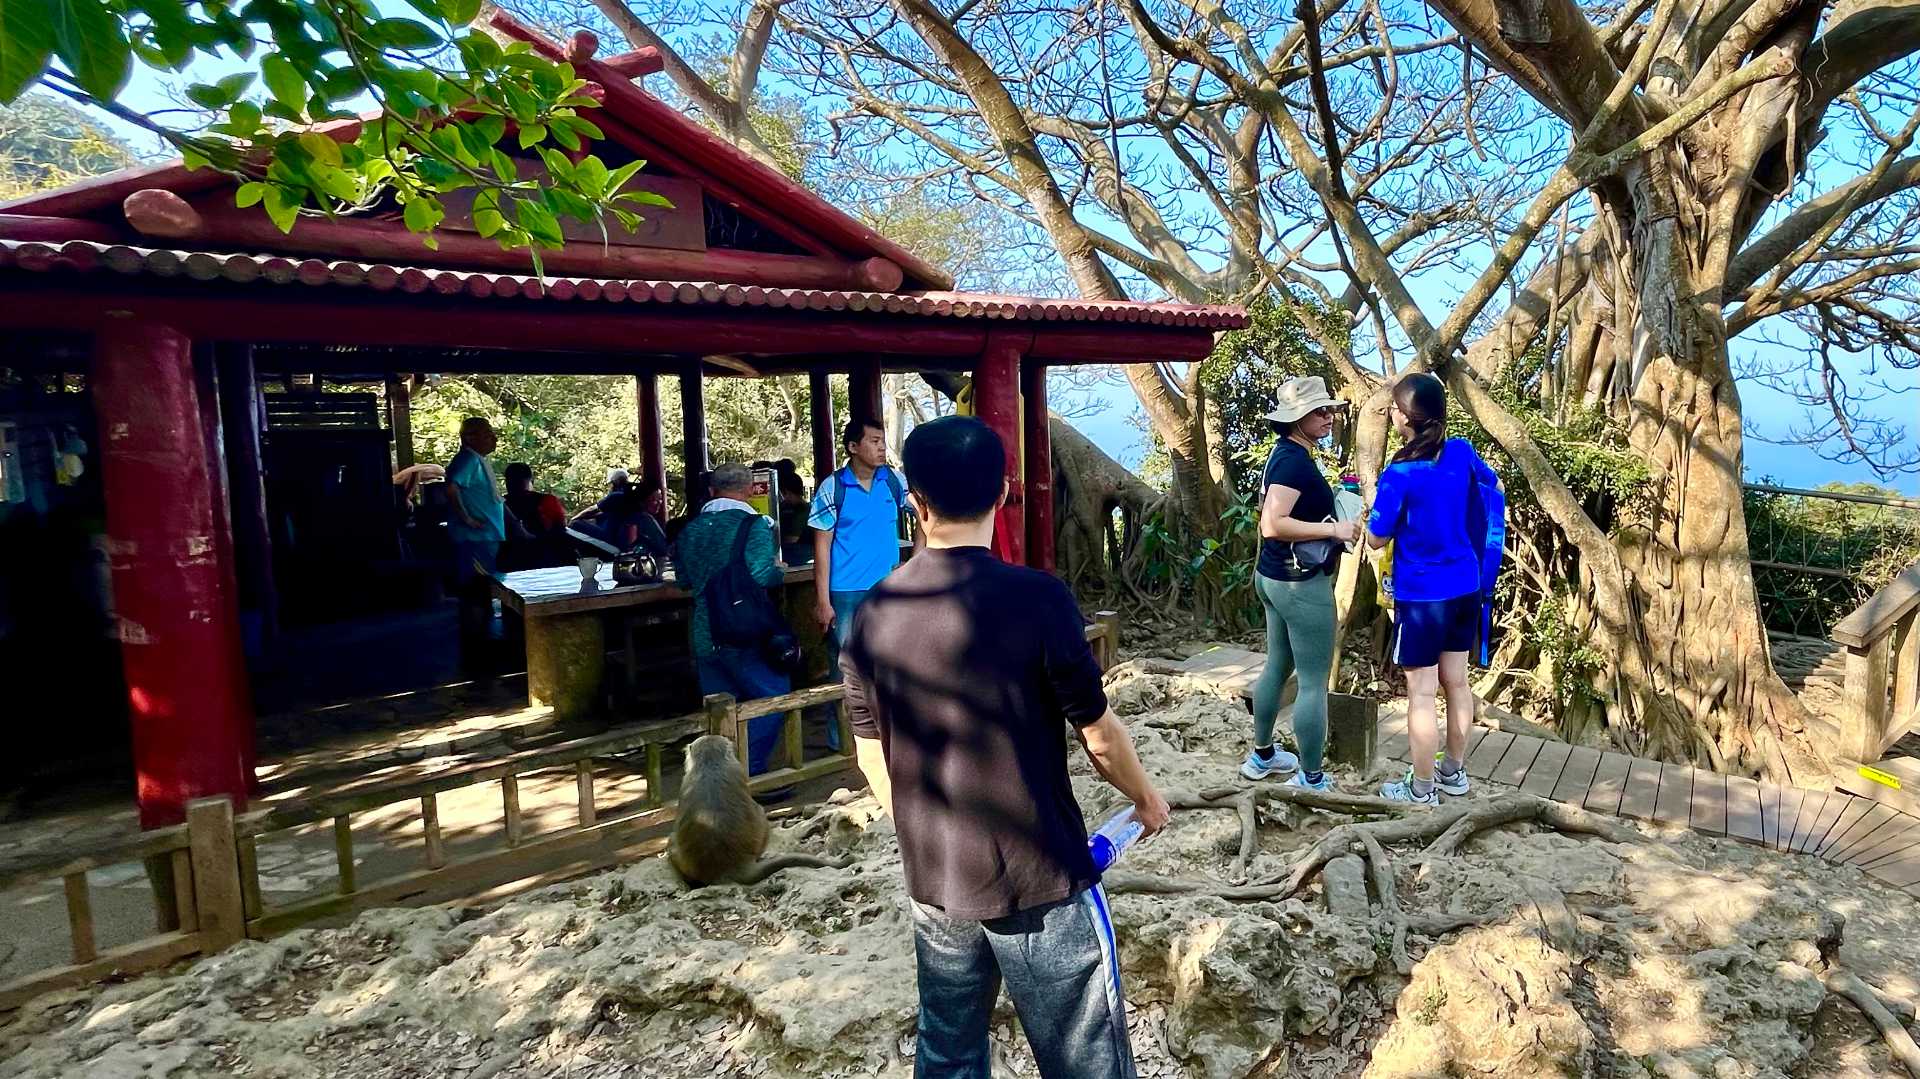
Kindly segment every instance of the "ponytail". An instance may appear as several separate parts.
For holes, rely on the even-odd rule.
[[[1391,463],[1396,463],[1434,460],[1439,456],[1447,440],[1446,410],[1446,393],[1444,385],[1436,376],[1423,372],[1408,375],[1397,383],[1393,391],[1393,399],[1413,430],[1413,436],[1392,456]]]

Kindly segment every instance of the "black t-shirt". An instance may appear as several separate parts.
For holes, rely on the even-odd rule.
[[[1268,486],[1279,485],[1299,491],[1299,497],[1289,515],[1294,519],[1310,522],[1324,522],[1332,517],[1335,508],[1332,489],[1306,449],[1290,438],[1283,438],[1271,454],[1264,471],[1259,494],[1263,502]],[[1332,573],[1338,564],[1338,549],[1317,569],[1304,574],[1294,569],[1290,554],[1291,542],[1263,538],[1257,567],[1259,574],[1273,580],[1297,580],[1308,579],[1323,572]]]
[[[985,548],[925,550],[880,582],[859,607],[842,664],[853,728],[858,736],[881,740],[892,785],[896,828],[909,895],[958,919],[990,920],[1064,899],[1099,880],[1087,849],[1087,830],[1068,780],[1066,728],[1096,723],[1108,710],[1099,668],[1085,640],[1080,611],[1064,583],[1047,573],[1003,563]]]

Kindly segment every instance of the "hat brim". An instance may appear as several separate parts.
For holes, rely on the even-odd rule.
[[[1279,423],[1292,423],[1320,408],[1344,409],[1349,406],[1350,402],[1327,395],[1320,398],[1311,400],[1289,407],[1279,407],[1264,416],[1269,421]]]

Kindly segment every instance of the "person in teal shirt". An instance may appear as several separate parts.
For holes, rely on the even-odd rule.
[[[504,503],[487,457],[497,446],[497,437],[488,420],[478,417],[465,418],[460,429],[461,448],[445,469],[452,515],[448,523],[456,592],[459,597],[463,655],[470,663],[478,657],[474,646],[491,636],[492,602],[487,586],[488,579],[497,576],[497,556],[505,535]]]

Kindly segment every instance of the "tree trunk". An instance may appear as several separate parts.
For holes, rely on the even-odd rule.
[[[1728,357],[1726,324],[1718,302],[1725,268],[1713,265],[1708,230],[1692,225],[1710,218],[1700,201],[1673,213],[1673,207],[1689,195],[1658,168],[1664,161],[1656,154],[1634,191],[1628,224],[1619,231],[1631,250],[1613,253],[1631,281],[1630,328],[1632,393],[1628,442],[1652,467],[1652,504],[1642,519],[1626,521],[1617,539],[1644,645],[1644,664],[1622,663],[1638,693],[1648,746],[1656,756],[1787,780],[1825,774],[1818,764],[1834,744],[1774,671],[1754,584],[1743,505],[1742,410]]]

